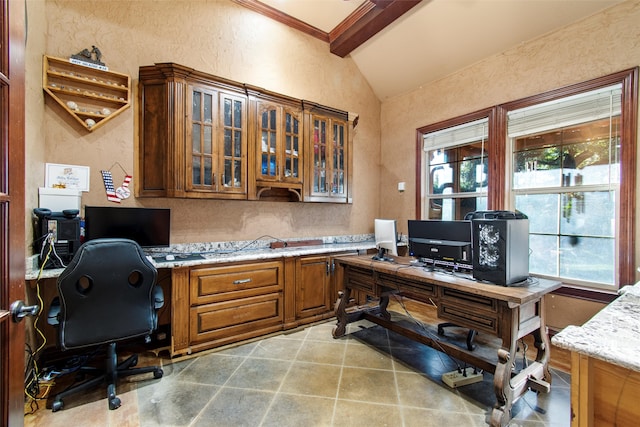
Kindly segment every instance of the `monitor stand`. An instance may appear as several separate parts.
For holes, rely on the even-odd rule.
[[[390,258],[385,256],[386,249],[382,248],[378,248],[378,253],[372,257],[373,260],[390,262],[394,262],[394,259]]]

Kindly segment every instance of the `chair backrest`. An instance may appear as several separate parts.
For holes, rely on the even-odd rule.
[[[78,250],[69,264],[58,278],[57,285],[60,298],[59,335],[59,344],[64,349],[76,348],[106,343],[150,334],[156,327],[157,319],[153,298],[153,289],[156,283],[157,270],[147,258],[138,244],[132,240],[108,238],[92,240],[85,243]]]

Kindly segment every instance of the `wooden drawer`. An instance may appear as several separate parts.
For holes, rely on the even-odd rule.
[[[432,298],[436,296],[436,287],[432,284],[424,282],[415,281],[408,279],[399,277],[395,275],[380,273],[377,278],[377,284],[387,290],[400,290],[403,292],[407,292],[416,296],[419,298],[421,297]]]
[[[347,265],[344,269],[344,281],[345,285],[353,289],[358,289],[366,292],[371,295],[375,295],[375,279],[371,271],[355,268]]]
[[[196,343],[209,342],[212,346],[249,338],[282,329],[283,319],[283,298],[281,292],[202,305],[190,308],[190,343]]]
[[[498,308],[496,300],[479,295],[459,291],[454,289],[440,288],[440,293],[438,307],[438,317],[442,319],[450,321],[464,327],[495,334],[499,334]]]
[[[239,265],[231,265],[219,267],[201,268],[192,269],[190,273],[190,302],[192,306],[253,296],[280,292],[283,288],[283,265],[281,261],[272,261],[268,262]]]

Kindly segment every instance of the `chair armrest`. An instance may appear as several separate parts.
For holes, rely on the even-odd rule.
[[[163,307],[164,303],[164,296],[163,289],[159,286],[155,286],[153,289],[153,297],[154,309],[158,310],[159,309]]]
[[[47,323],[51,325],[55,326],[59,325],[59,314],[61,310],[60,300],[59,297],[55,297],[51,302],[50,307],[48,312]]]

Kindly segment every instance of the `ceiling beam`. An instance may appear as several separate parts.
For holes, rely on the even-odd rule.
[[[423,0],[366,0],[352,13],[328,33],[321,30],[268,5],[257,0],[233,0],[234,2],[295,29],[329,43],[330,51],[334,54],[344,58],[351,52],[421,2]]]
[[[329,33],[330,50],[333,54],[344,57],[382,30],[422,1],[423,0],[368,0],[359,8]],[[367,12],[362,12],[364,7]]]

